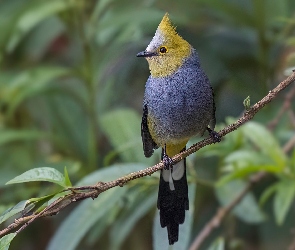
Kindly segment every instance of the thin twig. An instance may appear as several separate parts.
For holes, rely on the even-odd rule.
[[[265,177],[265,173],[263,172],[259,172],[251,178],[250,182],[248,182],[247,186],[236,196],[230,204],[224,207],[219,208],[217,212],[201,231],[195,239],[189,249],[190,250],[197,250],[205,240],[211,233],[215,228],[218,228],[222,221],[230,212],[236,205],[240,203],[240,202],[248,192],[253,187],[255,183],[259,182],[261,179]]]
[[[21,226],[18,232],[22,231],[36,219],[47,216],[55,215],[72,203],[89,198],[94,199],[101,193],[111,188],[118,186],[122,187],[127,183],[135,179],[150,175],[163,168],[164,164],[161,162],[153,166],[137,172],[132,173],[109,182],[100,182],[92,186],[74,187],[70,189],[64,190],[66,192],[71,191],[71,193],[67,194],[63,197],[61,197],[47,207],[42,212],[32,215],[23,217],[17,220],[1,231],[0,232],[0,236],[2,236]],[[293,82],[295,81],[295,71],[289,77],[272,90],[261,100],[255,104],[239,119],[234,123],[229,125],[218,132],[219,136],[222,137],[231,132],[237,129],[246,122],[253,118],[257,112],[274,99],[278,94],[280,92]],[[195,144],[183,152],[172,157],[173,162],[177,163],[189,155],[206,146],[214,143],[214,138],[209,137]]]
[[[295,114],[293,110],[291,108],[288,113],[289,117],[289,118],[294,129],[295,129]]]
[[[289,152],[293,147],[294,149],[295,143],[295,135],[292,137],[291,138],[284,146],[283,149],[284,152]]]
[[[289,244],[288,250],[295,250],[295,238],[294,237],[290,245]],[[291,231],[291,233],[295,236],[295,231],[293,228]]]
[[[295,85],[294,85],[289,92],[285,95],[284,102],[275,118],[270,122],[269,121],[268,128],[271,130],[273,130],[277,125],[281,119],[284,113],[285,113],[289,110],[291,106],[292,100],[294,98],[295,94]]]
[[[212,232],[214,229],[219,227],[222,221],[230,212],[234,207],[240,203],[245,196],[253,187],[256,183],[260,182],[263,178],[267,176],[266,172],[258,172],[252,176],[244,189],[233,199],[231,203],[224,207],[220,207],[216,213],[212,218],[205,226],[197,236],[191,245],[189,249],[190,250],[198,250],[203,243],[206,239]],[[287,153],[294,147],[295,143],[295,136],[293,136],[283,147],[283,153]],[[294,247],[295,245],[295,239],[294,241]],[[294,248],[291,250],[295,250],[295,246]]]

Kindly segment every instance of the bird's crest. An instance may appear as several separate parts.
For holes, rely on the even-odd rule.
[[[181,66],[186,58],[191,55],[192,48],[189,43],[185,40],[176,32],[176,28],[172,25],[169,18],[168,13],[166,13],[160,23],[152,40],[146,49],[146,52],[153,55],[145,58],[148,60],[151,73],[152,77],[162,77],[171,75],[174,72]]]
[[[160,29],[163,34],[167,37],[172,36],[179,36],[177,32],[176,31],[176,27],[173,26],[169,18],[169,14],[167,13],[166,13],[163,18],[158,27],[158,29]]]

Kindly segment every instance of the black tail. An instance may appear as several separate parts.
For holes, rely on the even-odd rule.
[[[184,169],[184,173],[182,177],[178,180],[173,180],[174,190],[171,190],[171,185],[170,187],[169,182],[165,181],[163,177],[163,171],[169,171],[167,170],[161,170],[161,174],[159,186],[158,199],[157,206],[160,211],[160,223],[162,228],[167,227],[168,236],[169,244],[171,245],[178,241],[179,229],[179,224],[183,223],[185,219],[185,210],[189,210],[188,188],[186,174],[186,159],[182,160]]]

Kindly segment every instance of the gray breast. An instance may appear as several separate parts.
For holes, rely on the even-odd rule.
[[[193,55],[183,64],[184,65],[169,77],[163,77],[155,78],[150,76],[146,84],[144,103],[147,105],[149,114],[155,123],[155,128],[156,137],[166,142],[187,138],[197,135],[203,134],[210,121],[214,116],[213,95],[208,78],[200,67],[197,57]]]

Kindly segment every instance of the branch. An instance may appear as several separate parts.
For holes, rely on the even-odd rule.
[[[279,111],[276,117],[268,124],[268,128],[271,130],[273,130],[277,125],[281,119],[284,113],[290,109],[292,101],[295,95],[295,85],[294,85],[285,97],[284,100],[284,102]]]
[[[295,239],[294,237],[289,247],[288,246],[288,250],[295,250]],[[292,228],[291,232],[294,236],[295,234],[295,230],[293,229]]]
[[[246,195],[253,187],[256,183],[260,182],[263,178],[267,176],[268,175],[264,172],[259,172],[257,173],[251,177],[248,183],[241,193],[236,196],[227,206],[219,208],[217,212],[213,217],[205,226],[197,236],[193,242],[189,250],[195,250],[199,249],[202,244],[211,233],[214,229],[219,227],[222,221],[230,212],[235,206],[239,204]],[[283,147],[283,151],[284,153],[288,153],[295,145],[295,136],[294,136],[290,138],[290,139]],[[289,250],[295,250],[295,239],[293,243],[292,241],[292,245]],[[272,129],[275,127],[271,127],[268,129]],[[287,97],[289,96],[291,95],[287,95]],[[294,87],[293,90],[295,90],[295,89]],[[279,114],[281,113],[280,111]]]
[[[26,215],[16,220],[0,232],[0,236],[2,236],[21,226],[16,233],[20,232],[37,219],[42,217],[54,215],[58,213],[72,203],[89,198],[97,198],[99,194],[111,188],[118,186],[122,187],[127,183],[135,179],[150,175],[163,168],[164,166],[163,161],[153,166],[137,172],[132,173],[109,182],[100,182],[94,185],[90,186],[75,187],[64,190],[65,196],[59,198],[48,206],[42,211],[38,213],[37,212],[32,215]],[[246,122],[253,118],[257,112],[274,99],[278,94],[280,92],[293,82],[295,81],[295,71],[289,77],[268,93],[265,97],[255,104],[239,119],[234,123],[229,125],[218,132],[219,136],[223,137],[229,133],[237,129]],[[186,150],[172,157],[172,160],[176,163],[202,148],[206,146],[214,143],[213,138],[209,137],[195,144]]]
[[[212,231],[220,225],[222,221],[239,202],[241,202],[244,197],[253,186],[267,175],[263,172],[259,172],[250,179],[250,181],[240,194],[238,194],[234,200],[228,205],[224,207],[219,208],[217,212],[214,216],[205,226],[195,239],[189,249],[190,250],[197,250],[208,236],[210,235]]]
[[[295,114],[293,110],[291,108],[288,113],[289,117],[289,118],[294,129],[295,129]]]
[[[283,149],[284,152],[288,152],[292,150],[291,149],[295,146],[295,135],[292,137],[291,138],[284,146]]]

